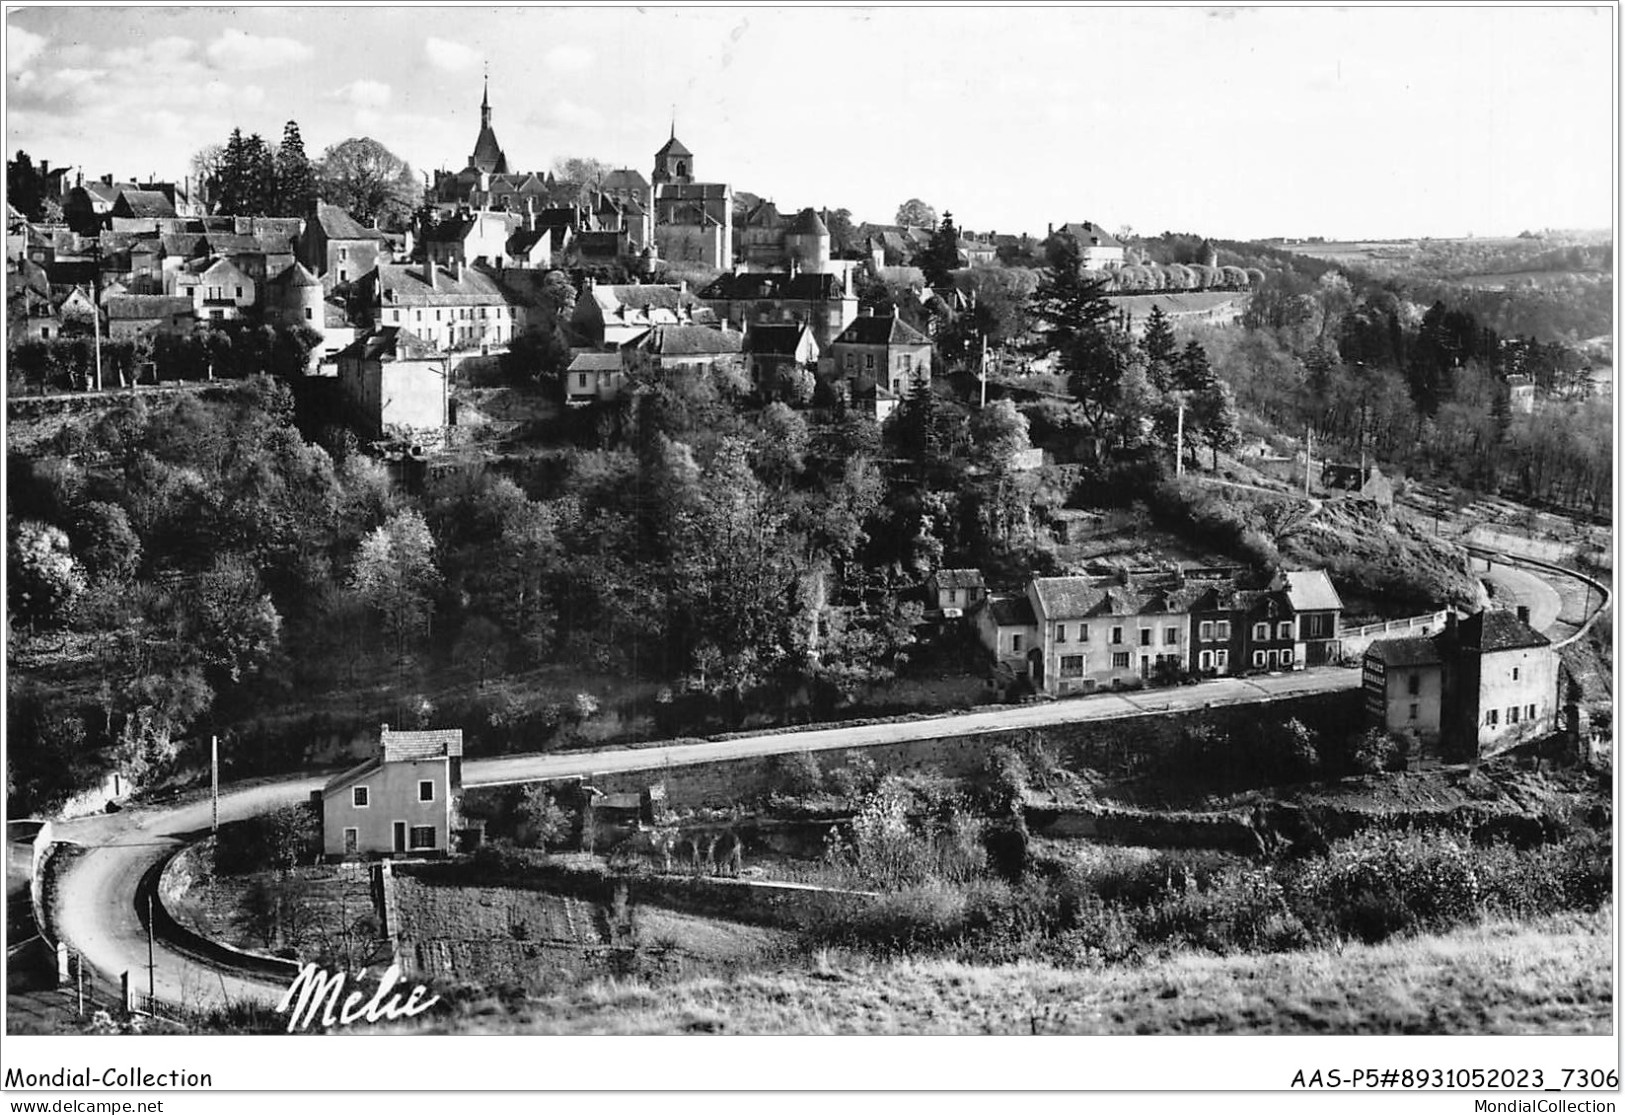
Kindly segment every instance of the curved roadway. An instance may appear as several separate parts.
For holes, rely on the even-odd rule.
[[[888,723],[781,732],[705,742],[572,753],[518,755],[465,762],[462,774],[465,787],[502,785],[808,751],[852,748],[938,737],[1186,711],[1359,687],[1360,671],[1334,668],[1246,679],[1220,679],[1178,689],[1117,693]],[[137,989],[147,989],[148,937],[137,896],[142,879],[168,855],[208,832],[211,804],[206,798],[174,806],[141,809],[59,823],[57,839],[88,848],[60,875],[52,908],[55,934],[113,981],[128,970]],[[159,941],[155,945],[153,982],[158,998],[195,1009],[207,1009],[241,1001],[278,1002],[286,986],[260,976],[219,970]],[[220,818],[225,823],[304,799],[327,780],[324,776],[296,775],[260,784],[232,788],[221,795]]]

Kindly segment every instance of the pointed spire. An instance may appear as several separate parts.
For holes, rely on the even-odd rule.
[[[481,115],[482,127],[489,127],[491,112],[488,91],[489,83],[488,62],[485,69],[481,108]]]

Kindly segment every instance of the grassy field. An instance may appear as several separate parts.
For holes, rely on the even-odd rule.
[[[1531,924],[1494,922],[1444,935],[1363,946],[1223,958],[1186,954],[1134,968],[1069,969],[1040,965],[985,967],[938,961],[872,961],[823,952],[802,966],[663,985],[601,978],[577,989],[518,1004],[507,1016],[443,1017],[434,1028],[454,1032],[557,1033],[909,1034],[1310,1034],[1541,1034],[1609,1032],[1612,1014],[1611,908],[1593,914],[1556,916]]]

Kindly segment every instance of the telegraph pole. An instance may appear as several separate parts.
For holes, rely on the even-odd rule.
[[[212,834],[218,837],[219,813],[219,762],[218,735],[211,737],[212,796]]]
[[[1306,426],[1305,482],[1304,491],[1306,499],[1310,498],[1310,489],[1312,470],[1312,426]]]
[[[1179,401],[1176,437],[1176,478],[1183,475],[1183,447],[1185,402],[1182,394]]]
[[[149,975],[149,997],[156,1000],[155,987],[154,926],[153,918],[154,904],[153,896],[149,893],[148,898],[148,943],[149,961],[148,965]],[[157,1004],[149,1004],[149,1010]]]

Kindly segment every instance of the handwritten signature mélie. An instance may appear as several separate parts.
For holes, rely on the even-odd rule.
[[[399,992],[391,993],[401,974],[398,965],[390,965],[369,998],[362,989],[353,990],[345,997],[347,974],[326,972],[313,962],[305,965],[297,975],[276,1010],[279,1015],[290,1012],[287,1033],[309,1028],[319,1019],[324,1027],[347,1026],[363,1020],[372,1023],[410,1018],[423,1013],[440,1001],[439,995],[423,1000],[428,989],[422,985],[415,986],[402,1003]],[[357,982],[365,979],[366,968],[356,976]]]

